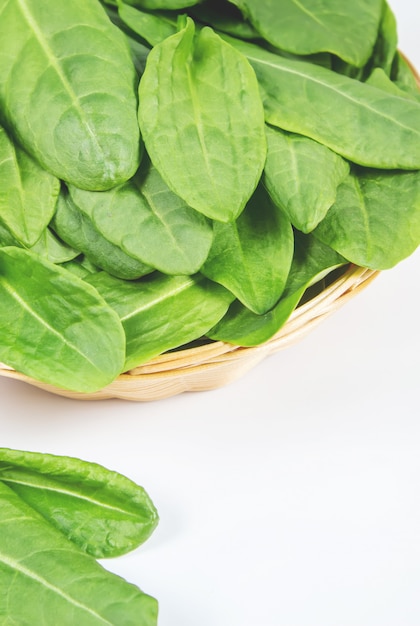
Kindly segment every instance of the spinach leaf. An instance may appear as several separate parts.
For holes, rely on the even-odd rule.
[[[83,392],[95,391],[110,383],[122,370],[125,352],[125,337],[120,321],[115,313],[92,287],[58,266],[50,263],[32,252],[14,247],[0,248],[0,349],[0,360],[27,375],[56,386]]]
[[[140,81],[139,94],[140,99],[139,120],[147,150],[154,164],[170,188],[196,210],[211,218],[226,222],[234,219],[240,214],[256,187],[262,171],[266,155],[266,145],[264,133],[264,116],[254,72],[244,57],[223,41],[207,26],[196,34],[193,21],[188,18],[185,28],[152,49],[147,61],[146,69]]]
[[[212,226],[209,220],[189,206],[168,188],[157,170],[146,158],[139,171],[134,178],[122,185],[106,192],[88,192],[69,186],[70,197],[79,211],[88,217],[99,233],[112,244],[121,248],[126,254],[159,271],[170,274],[194,274],[200,269],[208,254],[213,238]]]
[[[313,235],[306,235],[297,232],[295,236],[295,250],[292,264],[286,285],[282,296],[274,308],[263,315],[257,315],[245,307],[237,301],[233,302],[227,313],[216,326],[206,334],[212,339],[224,341],[243,346],[255,346],[267,341],[280,330],[298,305],[308,288],[332,270],[346,263],[345,259],[335,251],[327,246],[317,242]]]
[[[158,522],[157,511],[144,489],[120,474],[109,470],[97,464],[84,461],[75,458],[0,448],[0,481],[6,484],[24,501],[84,551],[98,558],[114,557],[132,550],[145,541],[152,533]]]
[[[29,247],[35,244],[53,216],[56,202],[60,187],[59,180],[44,170],[19,147],[12,142],[4,129],[0,127],[0,221],[10,232],[17,241],[24,246]]]
[[[366,84],[308,62],[281,57],[250,43],[226,35],[222,36],[247,57],[254,68],[258,78],[265,109],[266,121],[270,124],[286,130],[307,136],[325,145],[342,156],[360,165],[388,169],[416,169],[420,167],[420,105],[398,97]]]
[[[56,233],[71,246],[81,251],[97,266],[115,276],[129,280],[138,278],[152,271],[151,267],[124,252],[121,247],[110,242],[95,226],[90,217],[77,208],[67,192],[62,191],[58,199],[56,212],[52,221],[52,226]]]
[[[229,291],[201,275],[191,276],[165,276],[157,273],[134,282],[120,281],[102,272],[86,277],[87,281],[94,286],[107,302],[118,313],[126,334],[126,359],[124,370],[130,369],[166,351],[190,342],[201,337],[223,317],[234,297]]]
[[[286,282],[293,254],[293,232],[288,218],[273,204],[264,188],[259,186],[242,213],[235,222],[226,224],[219,222],[214,224],[214,242],[207,259],[201,271],[207,277],[225,286],[246,306],[257,314],[262,314],[272,308],[279,299]]]
[[[157,626],[157,604],[155,600],[121,578],[106,571],[91,557],[83,552],[67,539],[21,499],[5,484],[0,481],[0,589],[0,615],[4,624],[35,624],[39,626],[53,623],[68,626],[79,624],[86,626]]]
[[[101,190],[112,187],[133,175],[139,164],[139,132],[136,116],[137,100],[135,91],[136,75],[127,45],[121,32],[111,23],[97,0],[78,0],[62,3],[59,11],[54,0],[45,0],[41,3],[37,0],[0,0],[0,106],[7,123],[21,143],[44,167],[62,179],[84,188]]]
[[[358,168],[341,184],[338,190],[336,201],[323,220],[314,231],[314,235],[327,245],[332,247],[350,261],[361,266],[381,270],[390,268],[411,254],[420,243],[420,171],[410,172],[383,172]]]
[[[347,62],[359,67],[363,66],[371,55],[377,36],[382,9],[382,0],[354,0],[337,4],[337,0],[306,0],[302,2],[294,0],[277,0],[275,11],[272,0],[230,0],[234,5],[238,6],[260,34],[269,42],[277,47],[297,54],[304,55],[325,51],[335,54]]]
[[[342,182],[349,172],[349,166],[346,161],[325,146],[303,136],[276,129],[267,125],[266,129],[267,141],[267,158],[264,170],[263,181],[273,201],[286,212],[294,226],[301,231],[307,233],[314,229],[319,222],[323,219],[335,199],[338,185]]]

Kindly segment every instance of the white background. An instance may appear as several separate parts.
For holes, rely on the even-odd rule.
[[[187,394],[153,403],[139,404],[120,401],[82,402],[57,397],[17,382],[0,378],[0,446],[76,456],[116,469],[144,486],[158,507],[161,521],[151,540],[129,555],[104,564],[159,599],[161,626],[419,626],[420,622],[420,487],[419,316],[420,250],[394,269],[381,274],[373,284],[296,346],[268,358],[242,379],[216,391]],[[391,5],[399,21],[400,47],[420,69],[420,5],[418,0],[391,0]]]

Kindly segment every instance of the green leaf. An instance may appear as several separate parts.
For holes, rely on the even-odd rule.
[[[0,360],[21,372],[38,380],[66,389],[82,392],[92,392],[106,386],[121,372],[124,361],[125,343],[124,333],[119,318],[92,287],[63,269],[44,260],[36,254],[14,247],[0,248],[0,299],[2,303],[0,310]]]
[[[62,241],[52,232],[50,228],[46,228],[34,246],[31,247],[31,251],[36,253],[43,257],[50,262],[56,264],[64,263],[77,257],[81,253]]]
[[[375,44],[372,56],[368,63],[372,68],[379,67],[383,69],[386,74],[390,77],[393,70],[398,41],[397,25],[395,16],[386,0],[383,0],[383,10],[377,40]]]
[[[413,69],[405,57],[402,56],[401,53],[397,53],[396,64],[396,74],[395,83],[399,88],[413,97],[420,102],[420,79],[417,79],[413,71]]]
[[[283,298],[293,294],[303,287],[306,289],[324,278],[334,270],[349,263],[345,258],[333,249],[320,241],[312,234],[305,234],[295,230],[294,237],[295,244],[293,260],[285,289],[283,293]]]
[[[157,10],[174,10],[181,9],[192,6],[199,3],[202,0],[126,0],[126,3],[137,7],[143,9],[152,11]]]
[[[18,146],[14,145],[4,129],[0,126],[0,221],[20,244],[29,247],[35,244],[53,216],[56,202],[60,187],[59,180],[44,170]]]
[[[157,626],[157,604],[155,600],[121,578],[105,570],[91,557],[81,551],[26,504],[6,485],[0,482],[0,589],[0,618],[3,624],[48,626],[53,623],[62,626],[73,626],[77,624],[85,626]]]
[[[326,51],[334,54],[351,64],[361,67],[366,63],[370,56],[377,37],[382,8],[382,0],[355,0],[339,3],[335,0],[277,0],[275,7],[272,0],[229,0],[239,8],[266,40],[275,46],[293,53],[303,55]]]
[[[41,3],[37,0],[0,0],[0,104],[7,123],[21,143],[45,168],[64,180],[84,188],[103,190],[126,180],[136,171],[139,161],[139,130],[136,118],[137,100],[135,90],[137,77],[124,36],[110,21],[97,0],[78,0],[62,3],[59,11],[54,0],[45,0]]]
[[[391,80],[384,70],[380,67],[376,67],[370,74],[366,79],[366,83],[383,90],[384,91],[393,94],[398,97],[415,99],[414,96],[405,91],[399,87],[397,83]]]
[[[164,273],[173,274],[195,274],[200,268],[208,255],[213,236],[211,224],[204,216],[194,210],[168,188],[157,170],[146,160],[135,177],[123,185],[107,192],[96,193],[83,191],[73,187],[69,187],[70,196],[79,211],[88,217],[99,233],[114,245],[119,247],[128,255]]]
[[[263,343],[269,340],[286,322],[298,304],[306,288],[303,288],[281,299],[275,307],[268,312],[262,315],[257,315],[244,306],[238,301],[233,302],[224,318],[213,328],[206,334],[213,340],[226,342],[237,345],[249,347],[255,346]]]
[[[384,95],[382,90],[313,64],[282,57],[249,43],[223,36],[249,59],[257,74],[264,102],[266,121],[270,124],[286,130],[307,136],[325,145],[347,159],[364,166],[389,169],[420,169],[420,104],[389,94]]]
[[[227,313],[215,327],[207,334],[211,339],[223,341],[242,346],[255,346],[266,342],[281,329],[300,302],[307,288],[334,269],[344,264],[346,260],[333,250],[317,241],[312,235],[305,235],[296,231],[294,256],[287,283],[281,298],[274,308],[263,315],[257,315],[242,305],[237,301],[233,302]]]
[[[124,2],[118,1],[118,14],[122,21],[135,33],[139,35],[152,46],[156,45],[168,37],[177,33],[177,18],[162,12],[158,14],[145,12],[128,5]]]
[[[349,172],[349,164],[338,155],[323,145],[303,136],[289,133],[267,126],[266,130],[268,150],[263,177],[263,181],[273,201],[286,212],[294,226],[301,231],[308,233],[323,219],[335,199],[338,185],[342,182]]]
[[[226,222],[234,219],[240,214],[259,182],[266,155],[263,110],[254,73],[246,59],[206,26],[195,35],[194,23],[188,18],[186,28],[153,48],[149,55],[139,89],[140,102],[139,119],[146,147],[153,163],[171,189],[196,210],[211,218]]]
[[[379,270],[391,268],[412,253],[420,243],[420,172],[385,172],[357,169],[339,187],[336,202],[314,232],[317,238],[337,251],[350,261],[361,266]]]
[[[271,201],[263,187],[258,187],[245,209],[235,222],[226,224],[218,222],[214,224],[214,242],[207,259],[201,271],[209,278],[223,285],[229,290],[246,306],[257,314],[262,314],[272,308],[279,299],[286,282],[293,254],[293,233],[289,220]]]
[[[128,370],[166,351],[183,345],[201,337],[224,316],[234,296],[228,291],[200,275],[192,276],[165,276],[157,273],[135,282],[120,281],[111,277],[105,273],[99,273],[86,278],[99,292],[120,317],[127,337],[127,356],[124,370]]]
[[[208,0],[193,7],[190,12],[194,18],[204,23],[209,25],[217,31],[221,31],[243,39],[259,39],[259,34],[255,29],[248,21],[244,19],[240,11],[226,0]]]
[[[6,484],[23,500],[84,551],[98,558],[105,558],[119,556],[134,549],[148,539],[158,523],[157,511],[144,489],[120,474],[109,470],[102,466],[75,458],[0,448],[0,481]]]
[[[77,208],[67,193],[63,191],[59,196],[55,215],[52,221],[52,226],[56,233],[69,245],[81,251],[97,266],[115,276],[129,280],[138,278],[152,271],[152,268],[126,253],[121,247],[109,241],[95,226],[90,217]],[[80,192],[84,193],[96,193],[94,192]]]

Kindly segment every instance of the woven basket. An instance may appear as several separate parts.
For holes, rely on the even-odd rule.
[[[198,347],[170,352],[153,359],[145,364],[121,375],[111,384],[99,391],[90,394],[78,393],[61,389],[35,380],[0,363],[0,375],[20,380],[53,393],[71,398],[88,400],[117,398],[134,401],[151,401],[176,395],[186,391],[200,391],[214,389],[225,385],[243,375],[268,355],[285,348],[298,341],[307,334],[319,323],[334,312],[363,289],[374,279],[378,272],[350,265],[344,273],[317,295],[298,307],[281,330],[268,341],[261,345],[249,348],[235,346],[222,342],[214,342]]]

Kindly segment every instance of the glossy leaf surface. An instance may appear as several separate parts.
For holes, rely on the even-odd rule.
[[[306,137],[266,126],[268,152],[264,171],[263,180],[273,201],[286,212],[294,226],[303,232],[310,232],[323,218],[334,201],[336,196],[338,186],[344,179],[349,172],[349,165],[345,160],[325,146]]]
[[[152,161],[168,185],[193,208],[211,218],[226,222],[235,219],[241,212],[255,189],[261,174],[266,154],[263,109],[254,72],[245,58],[207,27],[195,33],[194,23],[189,18],[186,27],[176,34],[153,48],[149,55],[144,74],[141,78],[139,92],[140,100],[139,119],[146,146]]]
[[[0,589],[0,618],[3,624],[49,626],[53,623],[62,626],[73,626],[77,624],[85,626],[157,626],[157,604],[155,600],[121,578],[105,570],[91,557],[80,550],[47,522],[35,511],[18,497],[8,486],[0,482]]]
[[[27,375],[59,387],[86,392],[97,390],[107,385],[120,373],[124,362],[125,342],[123,330],[118,317],[93,288],[63,269],[44,260],[36,254],[14,247],[0,248],[0,299],[2,303],[0,310],[0,360]]]
[[[155,167],[145,162],[133,179],[121,186],[107,192],[98,193],[82,191],[73,187],[69,188],[71,198],[78,209],[87,216],[102,236],[134,258],[165,273],[172,274],[193,274],[197,272],[207,257],[213,237],[211,224],[204,216],[191,208],[168,188]]]
[[[325,218],[313,232],[323,242],[336,250],[351,262],[364,267],[381,270],[390,268],[411,254],[420,243],[420,172],[382,172],[359,169],[348,177],[339,188],[336,201]]]
[[[7,123],[25,148],[47,169],[63,180],[71,182],[83,188],[106,189],[126,180],[136,171],[139,161],[139,132],[136,117],[137,100],[135,91],[136,75],[127,45],[122,34],[109,20],[99,2],[95,0],[77,0],[61,3],[59,10],[54,0],[0,0],[0,104]]]
[[[200,275],[194,276],[164,276],[157,273],[136,282],[119,281],[102,272],[86,278],[99,292],[120,317],[127,337],[127,357],[124,369],[128,370],[166,351],[190,342],[201,337],[223,317],[234,297],[229,291]]]
[[[355,0],[337,3],[337,0],[276,0],[275,4],[272,0],[229,0],[239,7],[265,39],[275,46],[293,53],[303,55],[326,51],[335,54],[351,64],[361,67],[366,63],[372,52],[377,36],[382,9],[382,0]]]
[[[84,551],[98,558],[114,557],[125,553],[137,547],[149,537],[158,523],[157,511],[144,489],[120,474],[111,471],[97,464],[86,462],[75,458],[0,448],[0,481],[6,484],[23,500]]]
[[[323,144],[344,157],[358,164],[377,168],[420,169],[420,105],[390,94],[384,95],[382,90],[313,64],[279,56],[252,44],[228,37],[230,42],[249,59],[257,74],[264,103],[266,120],[270,124],[286,130],[307,136]]]
[[[259,186],[242,213],[234,223],[214,223],[214,242],[207,259],[202,269],[202,273],[211,279],[223,285],[233,293],[243,304],[256,313],[261,314],[272,308],[279,299],[285,286],[293,255],[293,233],[290,222],[283,212],[274,205],[263,187]]]
[[[13,143],[4,129],[0,125],[0,221],[21,244],[29,247],[35,244],[53,216],[60,187],[59,180],[44,170],[29,156],[19,147]]]

